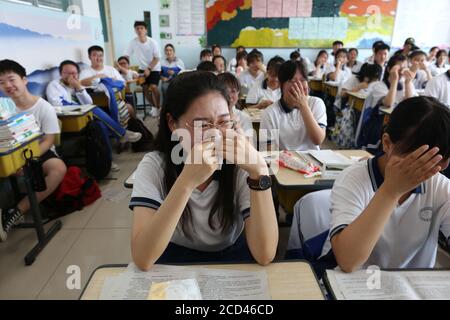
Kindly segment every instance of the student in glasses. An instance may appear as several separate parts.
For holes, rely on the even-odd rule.
[[[134,221],[132,233],[132,254],[134,262],[141,270],[150,270],[155,263],[187,263],[194,262],[255,261],[262,265],[268,265],[275,257],[278,240],[278,229],[271,190],[271,181],[266,163],[245,136],[234,130],[235,125],[229,111],[229,96],[226,88],[215,75],[209,72],[196,71],[184,73],[175,78],[169,86],[165,105],[162,112],[156,150],[146,155],[138,167],[130,207],[134,213]],[[219,158],[225,159],[226,163],[220,164]],[[254,161],[242,161],[250,158]]]

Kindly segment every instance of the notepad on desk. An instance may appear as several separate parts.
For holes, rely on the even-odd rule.
[[[74,116],[86,114],[96,107],[93,105],[78,105],[76,106],[71,106],[55,107],[58,116]]]
[[[409,271],[405,269],[401,271],[372,271],[362,270],[352,273],[345,273],[341,271],[327,270],[324,279],[327,288],[334,299],[339,300],[446,300],[450,299],[450,270],[433,270]]]

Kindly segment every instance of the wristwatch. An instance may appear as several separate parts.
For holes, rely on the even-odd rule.
[[[254,180],[249,177],[247,179],[247,183],[249,187],[251,190],[260,191],[265,191],[271,188],[272,186],[272,180],[270,176],[260,176],[258,180]]]

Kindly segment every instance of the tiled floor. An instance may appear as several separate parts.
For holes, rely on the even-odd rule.
[[[108,199],[104,197],[91,206],[61,219],[63,223],[62,229],[39,256],[33,266],[25,267],[23,257],[35,245],[36,237],[33,230],[17,230],[12,232],[6,243],[0,243],[0,299],[77,299],[82,290],[69,290],[66,285],[69,275],[67,271],[69,266],[78,266],[81,271],[81,289],[86,284],[91,274],[97,267],[107,264],[126,264],[131,261],[130,246],[130,239],[132,216],[127,206],[131,191],[126,191],[123,186],[124,181],[134,170],[143,155],[127,152],[117,156],[115,160],[121,168],[121,172],[111,175],[116,180],[108,180],[101,183],[102,191],[110,197],[116,195],[116,198]],[[286,247],[289,233],[289,228],[281,228],[279,256],[282,257]],[[439,265],[450,266],[450,259],[440,254]],[[148,125],[155,131],[155,125],[149,122]]]

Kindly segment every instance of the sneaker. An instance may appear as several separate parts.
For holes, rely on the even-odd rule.
[[[160,117],[160,109],[158,108],[153,107],[150,113],[150,116],[154,118],[156,118]]]
[[[19,224],[23,216],[19,209],[14,209],[6,210],[2,210],[0,222],[0,242],[3,242],[7,240],[7,235],[12,228],[16,225]]]
[[[127,142],[134,143],[138,141],[142,138],[142,134],[137,132],[134,132],[127,130],[125,135],[121,140],[121,142]]]
[[[111,167],[110,171],[113,172],[119,172],[120,170],[119,164],[118,166],[117,164],[113,162],[111,165]]]

